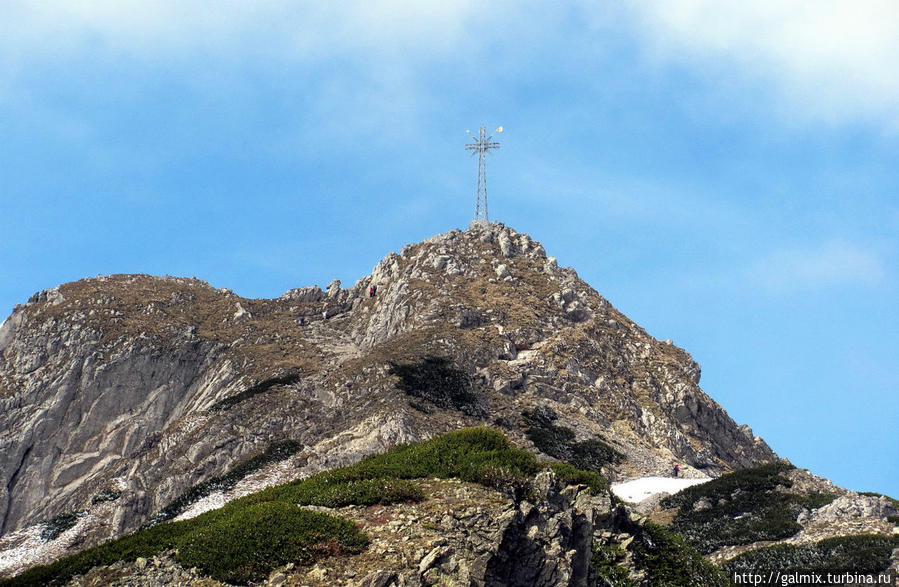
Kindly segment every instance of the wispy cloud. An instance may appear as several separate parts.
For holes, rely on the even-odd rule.
[[[90,2],[32,2],[13,0],[4,4],[4,18],[0,24],[0,51],[20,56],[44,52],[112,49],[132,53],[162,54],[169,51],[199,48],[216,51],[235,46],[263,53],[268,49],[300,56],[334,55],[345,51],[394,52],[414,49],[427,52],[452,49],[467,32],[467,22],[476,9],[472,0],[441,4],[423,3],[412,0],[354,0],[343,2],[264,0],[252,3],[226,0],[212,4],[195,0],[161,0],[154,2],[130,0],[97,0]],[[265,43],[248,43],[248,37],[264,37]]]
[[[899,76],[895,75],[895,65],[899,60],[899,11],[894,0],[871,0],[857,4],[838,0],[806,0],[785,2],[781,0],[668,0],[636,3],[631,14],[654,55],[662,61],[686,63],[703,72],[714,71],[718,77],[740,77],[756,81],[758,86],[771,85],[791,116],[808,116],[834,123],[863,120],[884,123],[899,131]]]
[[[69,103],[54,99],[58,94],[87,96],[83,103],[94,103],[93,93],[114,94],[110,87],[121,87],[121,103],[140,100],[140,90],[151,79],[178,79],[188,92],[209,96],[211,104],[221,104],[221,86],[252,93],[251,84],[242,78],[247,70],[286,76],[304,90],[283,145],[293,151],[310,136],[352,137],[377,135],[388,126],[392,137],[416,126],[422,102],[429,99],[417,73],[462,46],[483,44],[474,40],[487,15],[499,8],[484,9],[471,0],[440,4],[403,0],[354,0],[343,2],[264,0],[258,2],[178,0],[141,1],[131,0],[98,0],[90,2],[32,2],[13,0],[4,4],[4,16],[0,21],[0,102],[13,119],[28,120],[42,113],[90,128]],[[90,71],[83,81],[69,72]]]
[[[743,272],[743,280],[751,285],[776,294],[841,286],[869,286],[879,284],[886,276],[885,266],[880,255],[875,251],[856,244],[840,240],[832,240],[812,247],[783,249],[775,251],[749,265]]]
[[[593,10],[579,1],[549,9],[502,0],[487,5],[469,0],[441,3],[406,0],[355,0],[331,2],[277,0],[202,2],[195,0],[97,0],[90,2],[34,2],[11,0],[4,3],[4,18],[0,20],[0,97],[13,78],[36,61],[76,55],[119,55],[155,61],[188,55],[268,55],[309,62],[350,56],[370,64],[384,62],[381,72],[441,56],[475,54],[501,42],[563,32],[572,42],[602,47],[608,34],[632,30],[638,43],[663,63],[685,64],[733,84],[773,90],[789,113],[834,122],[865,120],[883,122],[899,131],[899,77],[892,72],[899,59],[899,13],[893,0],[871,0],[861,3],[827,0],[785,2],[778,0],[671,0],[628,4],[631,8],[616,10],[604,5]],[[606,28],[596,31],[582,25],[592,16]],[[505,50],[525,51],[529,42],[512,42]],[[529,60],[512,61],[525,67]]]

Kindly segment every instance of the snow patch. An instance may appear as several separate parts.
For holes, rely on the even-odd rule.
[[[87,527],[95,521],[95,516],[88,514],[80,517],[76,525],[62,533],[55,540],[46,541],[41,538],[42,531],[46,528],[45,524],[41,523],[6,534],[0,537],[0,578],[11,577],[29,567],[39,564],[46,564],[69,554],[68,550]]]
[[[231,501],[273,486],[296,480],[302,476],[297,474],[295,465],[291,465],[291,459],[287,459],[260,470],[246,477],[240,481],[231,489],[225,492],[217,491],[195,502],[175,518],[176,521],[191,519],[209,511],[220,508]]]
[[[194,503],[178,516],[173,519],[179,521],[194,518],[206,512],[223,507],[228,501],[222,492],[215,492],[201,499]]]
[[[711,477],[693,478],[649,476],[612,484],[612,492],[622,500],[633,503],[638,503],[659,494],[674,494],[688,487],[710,481]]]

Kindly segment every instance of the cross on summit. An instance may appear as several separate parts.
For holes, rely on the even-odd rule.
[[[474,223],[483,223],[485,224],[489,222],[487,202],[486,169],[486,154],[492,149],[496,149],[500,148],[500,143],[493,140],[493,136],[486,136],[486,127],[481,125],[478,137],[472,137],[472,142],[467,144],[465,148],[472,151],[472,155],[478,153],[478,172],[477,195],[476,209]],[[499,126],[495,132],[499,133],[503,131],[503,127]],[[471,133],[467,129],[466,133]]]

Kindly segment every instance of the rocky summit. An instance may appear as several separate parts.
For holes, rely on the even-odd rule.
[[[881,536],[885,563],[873,573],[897,564],[896,500],[844,490],[784,462],[746,426],[737,425],[699,386],[700,367],[684,349],[654,339],[526,235],[496,222],[448,232],[388,255],[353,286],[299,287],[275,299],[247,299],[195,279],[133,275],[100,276],[41,291],[15,310],[0,329],[0,578],[58,560],[53,582],[124,585],[245,583],[381,585],[558,585],[679,583],[651,565],[663,545],[676,556],[686,581],[728,581],[718,568],[781,543],[780,548],[817,548],[833,537]],[[238,520],[243,502],[259,509],[275,503],[346,520],[361,537],[321,540],[289,559],[243,565],[244,574],[227,574],[192,556],[199,539],[159,538],[157,550],[131,550],[63,568],[76,552],[84,559],[101,544],[211,520],[225,510]],[[495,460],[479,469],[445,467],[482,446],[475,443],[437,461],[407,459],[376,474],[368,463],[396,457],[456,431],[493,429],[516,465]],[[706,481],[667,498],[660,490],[629,506],[605,484],[670,475],[676,463],[686,479]],[[320,497],[343,470],[344,487],[372,482],[372,493],[351,499]],[[778,527],[773,534],[731,526],[747,516]]]

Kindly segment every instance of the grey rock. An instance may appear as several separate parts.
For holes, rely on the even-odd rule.
[[[326,294],[328,298],[334,298],[340,293],[341,289],[341,281],[338,279],[333,279],[327,286],[326,290]]]
[[[387,256],[349,290],[334,280],[325,293],[318,287],[292,289],[275,300],[247,300],[194,280],[133,275],[86,280],[39,293],[0,325],[0,532],[7,533],[69,511],[91,509],[90,497],[121,482],[121,498],[103,505],[110,508],[109,523],[92,529],[84,546],[133,530],[191,486],[226,472],[241,460],[260,453],[271,442],[290,438],[306,447],[292,474],[303,475],[350,463],[398,443],[426,438],[456,428],[498,422],[518,442],[526,444],[518,424],[522,408],[549,402],[558,410],[560,424],[577,431],[582,440],[599,433],[612,438],[635,471],[668,470],[670,458],[714,472],[776,459],[765,443],[737,424],[698,387],[699,367],[683,349],[654,340],[567,269],[560,269],[537,242],[498,223],[440,235]],[[412,409],[388,370],[388,361],[409,361],[434,353],[447,357],[470,378],[473,393],[491,409],[490,419],[449,409],[430,415]],[[577,576],[580,563],[570,556],[571,543],[560,541],[534,552],[534,565],[551,554],[569,566],[551,571],[554,581]],[[525,540],[527,521],[572,529],[574,522],[516,510],[501,523],[520,527],[508,536],[512,542]],[[298,373],[295,383],[274,385],[243,397],[244,393],[289,371]],[[504,272],[536,284],[525,289],[501,280]],[[540,490],[549,496],[551,480],[540,480]],[[368,284],[378,284],[377,297],[367,297]],[[627,430],[611,427],[614,421],[627,421]],[[477,564],[486,570],[490,556]],[[221,402],[243,398],[223,408]]]
[[[499,233],[497,240],[501,252],[503,256],[508,258],[514,256],[515,250],[514,244],[507,231],[504,231]]]
[[[359,583],[359,587],[389,587],[397,583],[397,574],[394,572],[383,570],[377,570],[364,577]]]
[[[429,552],[419,563],[418,569],[420,574],[424,574],[427,570],[432,568],[436,564],[443,558],[451,552],[450,548],[443,546],[438,546]]]
[[[317,286],[310,286],[288,290],[279,298],[286,301],[309,302],[318,302],[324,299],[325,293]]]

